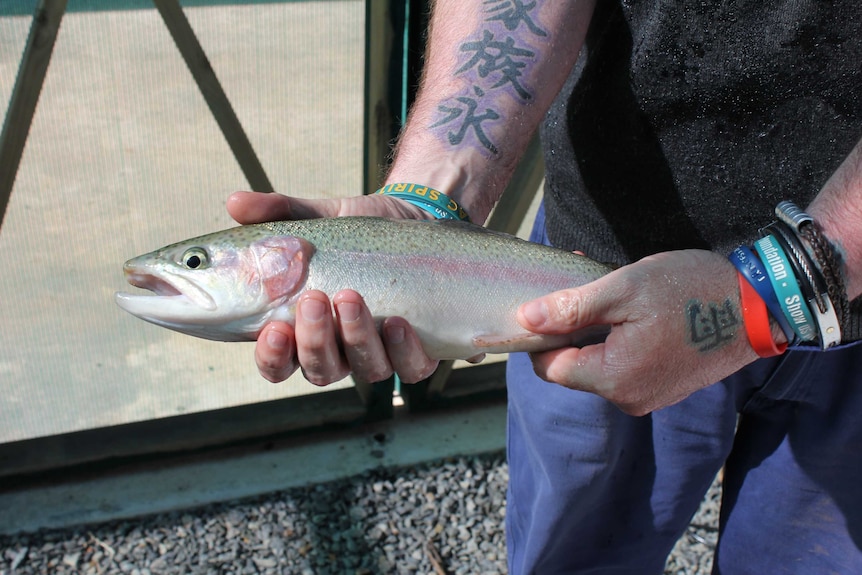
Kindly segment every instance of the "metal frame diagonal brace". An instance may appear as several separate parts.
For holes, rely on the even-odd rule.
[[[21,61],[0,137],[0,228],[3,221],[17,173],[49,64],[62,19],[66,9],[67,0],[40,0],[35,11],[23,56]]]
[[[210,109],[248,182],[253,190],[261,192],[273,192],[273,188],[252,146],[202,47],[180,5],[178,0],[153,0],[153,1]]]

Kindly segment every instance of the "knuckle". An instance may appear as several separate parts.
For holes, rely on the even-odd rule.
[[[532,368],[535,374],[541,379],[545,381],[550,381],[548,375],[546,365],[540,358],[540,355],[536,353],[530,353],[529,356],[531,360]]]
[[[416,383],[424,380],[432,376],[438,367],[439,362],[435,361],[423,362],[422,365],[413,365],[398,371],[399,378],[406,383]]]
[[[554,305],[552,309],[555,313],[557,320],[569,324],[578,324],[582,319],[583,308],[581,296],[577,292],[567,291],[554,298]]]
[[[323,387],[339,381],[344,378],[348,374],[329,374],[311,371],[303,368],[302,372],[305,379],[314,385],[319,387]]]
[[[322,356],[311,356],[301,360],[302,373],[306,380],[317,386],[326,386],[341,380],[349,375],[349,371],[344,360],[336,354],[329,355],[325,354]]]
[[[637,272],[629,269],[624,271],[618,271],[613,285],[616,297],[620,299],[627,300],[635,297],[641,292],[643,287],[649,280],[648,275],[641,272]]]
[[[419,372],[419,380],[427,379],[432,376],[437,369],[439,362],[435,361],[427,363],[424,369]]]
[[[263,378],[273,383],[279,383],[289,378],[295,370],[295,367],[291,365],[287,366],[281,366],[259,365],[258,368],[259,372]]]
[[[632,403],[621,403],[612,401],[619,409],[628,415],[636,417],[641,417],[649,414],[652,410],[646,404],[638,402]]]
[[[367,366],[360,370],[353,370],[353,377],[358,380],[371,383],[374,383],[386,380],[394,374],[393,370],[387,365],[380,365],[376,366]]]
[[[385,380],[392,375],[393,371],[391,366],[380,344],[376,345],[355,347],[345,342],[345,352],[348,365],[355,379],[367,382],[376,382]]]
[[[258,355],[256,359],[258,370],[263,378],[273,383],[279,383],[291,376],[296,369],[296,367],[291,357],[278,355],[274,356]]]
[[[353,348],[364,348],[374,342],[375,334],[366,329],[346,328],[342,327],[340,334],[340,339],[343,346]]]
[[[610,392],[602,394],[606,399],[615,405],[622,411],[628,415],[632,416],[639,417],[649,414],[655,409],[654,404],[655,399],[648,392],[648,388],[644,388],[640,386],[634,387],[625,384],[625,382],[618,382],[618,384],[611,387]]]

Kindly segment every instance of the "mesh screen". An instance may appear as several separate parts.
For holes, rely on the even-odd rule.
[[[261,379],[253,365],[253,344],[225,344],[199,340],[144,323],[115,307],[112,293],[126,287],[121,268],[124,260],[171,242],[234,225],[223,209],[228,193],[249,187],[160,16],[149,2],[69,1],[0,235],[0,443],[15,440],[267,400],[320,391],[300,378],[275,387]],[[314,197],[357,194],[361,191],[364,3],[360,1],[189,3],[185,12],[276,190],[287,194]],[[0,101],[6,110],[36,1],[4,0],[0,6]]]

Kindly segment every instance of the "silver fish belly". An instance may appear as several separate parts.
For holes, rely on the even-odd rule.
[[[464,359],[483,353],[545,350],[575,343],[580,339],[596,337],[593,329],[573,336],[541,336],[525,331],[515,319],[519,304],[551,292],[588,283],[609,272],[609,268],[590,259],[469,224],[444,221],[433,222],[362,217],[347,217],[267,223],[243,226],[173,244],[125,262],[125,271],[130,284],[153,291],[154,295],[117,294],[116,301],[126,311],[149,322],[195,336],[224,341],[254,340],[262,327],[271,320],[294,322],[296,298],[304,291],[317,288],[331,297],[343,288],[360,292],[376,320],[398,315],[411,322],[429,356],[438,359]]]

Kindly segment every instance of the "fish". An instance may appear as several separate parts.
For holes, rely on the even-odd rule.
[[[120,308],[145,321],[192,336],[219,341],[254,341],[266,323],[280,320],[293,325],[299,296],[306,290],[320,290],[330,297],[347,288],[359,292],[378,324],[387,317],[401,316],[413,326],[428,357],[441,360],[473,358],[482,354],[549,350],[599,339],[608,332],[606,326],[563,335],[541,335],[527,331],[515,320],[518,307],[523,303],[555,291],[586,284],[612,271],[609,267],[587,257],[465,222],[444,220],[432,221],[353,216],[244,225],[175,243],[127,261],[123,268],[128,283],[147,292],[116,292],[115,299]]]

